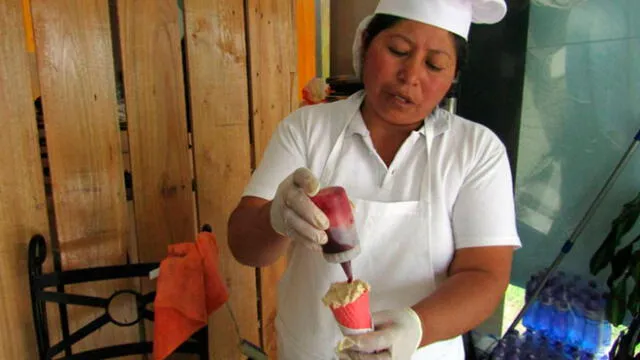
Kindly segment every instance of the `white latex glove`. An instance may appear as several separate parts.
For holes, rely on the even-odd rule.
[[[271,205],[270,212],[271,225],[276,232],[302,244],[315,251],[321,251],[321,245],[327,243],[327,236],[324,230],[328,229],[330,224],[326,215],[308,198],[315,195],[319,191],[320,185],[318,180],[307,168],[299,168],[284,180],[280,184]]]
[[[342,341],[338,348],[339,358],[353,360],[381,360],[385,359],[396,360],[410,360],[411,356],[415,353],[422,339],[422,328],[420,319],[413,309],[409,308],[399,310],[391,310],[383,311],[372,314],[375,330],[364,334],[346,336]]]

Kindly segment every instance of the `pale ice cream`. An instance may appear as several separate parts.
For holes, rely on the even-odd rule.
[[[364,281],[357,279],[351,282],[340,282],[332,284],[322,300],[325,305],[330,308],[343,334],[346,335],[360,334],[373,330],[373,325],[370,310],[369,295],[370,285]]]
[[[354,302],[371,289],[368,283],[362,280],[357,279],[352,282],[341,282],[332,284],[322,300],[325,305],[332,308],[342,307],[346,305]]]

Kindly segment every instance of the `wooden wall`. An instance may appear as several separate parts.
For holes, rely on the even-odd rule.
[[[181,40],[177,0],[1,0],[0,5],[0,114],[4,126],[0,134],[0,337],[0,359],[36,359],[26,265],[27,244],[31,236],[40,232],[49,240],[50,259],[57,255],[63,269],[162,260],[168,244],[193,240],[199,224],[211,223],[221,246],[221,266],[231,293],[230,304],[239,326],[242,337],[264,346],[275,360],[275,288],[285,263],[258,271],[238,264],[231,256],[226,243],[226,222],[278,122],[297,106],[299,97],[298,55],[307,56],[300,64],[316,63],[311,53],[296,53],[296,7],[308,9],[292,0],[184,0],[185,37]],[[224,309],[211,316],[212,359],[240,359],[232,316]],[[73,347],[77,350],[140,338],[140,328],[107,328]],[[69,290],[102,297],[120,288],[150,289],[154,282],[113,281],[73,287]],[[72,331],[99,314],[88,309],[70,309]],[[37,117],[33,99],[41,97],[42,117]],[[124,304],[119,312],[130,315],[134,304]]]
[[[28,301],[29,296],[27,271],[27,245],[30,237],[35,233],[41,233],[48,236],[48,224],[43,177],[35,116],[30,85],[29,63],[25,47],[25,38],[21,0],[6,0],[0,2],[0,91],[0,118],[4,127],[0,135],[0,305],[0,358],[13,359],[34,358],[35,339],[31,322],[31,307]]]
[[[343,0],[341,1],[330,1],[330,14],[331,18],[330,29],[330,66],[331,76],[353,74],[352,57],[352,47],[355,31],[361,20],[375,11],[378,1],[366,0]]]
[[[296,73],[296,64],[295,47],[274,47],[271,40],[295,30],[294,8],[283,0],[248,0],[248,32],[251,57],[250,68],[252,131],[254,143],[255,164],[259,163],[263,152],[271,135],[275,129],[276,123],[292,110],[298,100],[298,83]],[[283,258],[276,264],[261,270],[259,274],[260,283],[259,290],[263,347],[271,357],[275,356],[276,345],[275,332],[275,319],[277,298],[276,285],[285,268],[285,259]]]

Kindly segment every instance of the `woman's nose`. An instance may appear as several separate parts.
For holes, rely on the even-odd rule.
[[[413,85],[417,85],[419,81],[420,72],[422,71],[421,62],[411,56],[410,58],[405,59],[401,64],[400,68],[398,72],[398,79],[404,84]]]

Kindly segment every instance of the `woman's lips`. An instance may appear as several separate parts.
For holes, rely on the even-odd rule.
[[[403,107],[411,106],[415,105],[411,98],[397,93],[387,93],[392,103],[396,104]]]

